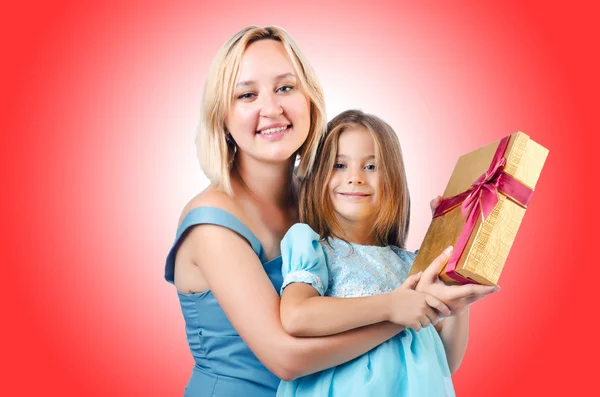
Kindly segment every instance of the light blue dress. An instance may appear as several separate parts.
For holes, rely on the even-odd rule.
[[[389,397],[393,396],[424,397],[442,397],[455,395],[447,360],[441,339],[432,325],[416,332],[410,328],[361,356],[342,365],[288,382],[281,382],[276,397]],[[354,297],[375,295],[392,291],[405,280],[416,254],[395,247],[383,247],[352,244],[333,238],[325,242],[306,224],[295,224],[288,232],[281,243],[283,284],[282,289],[291,283],[300,282],[311,284],[322,295],[337,297]]]
[[[274,397],[279,381],[256,357],[231,324],[211,291],[194,294],[177,293],[185,322],[188,343],[195,362],[190,379],[185,389],[184,397],[238,397],[242,396],[263,397]],[[174,267],[177,251],[190,229],[197,225],[206,224],[219,225],[235,232],[248,241],[255,253],[262,263],[265,271],[276,290],[280,289],[282,281],[281,266],[281,256],[267,262],[261,242],[238,218],[223,210],[211,207],[199,207],[189,212],[178,229],[174,244],[167,257],[165,269],[165,278],[170,284],[174,282]],[[226,251],[227,246],[221,248]]]

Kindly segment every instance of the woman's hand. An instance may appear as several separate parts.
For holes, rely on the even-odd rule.
[[[498,286],[487,286],[472,284],[448,286],[439,278],[439,274],[451,256],[453,247],[448,247],[441,255],[437,257],[423,273],[418,282],[415,290],[431,294],[444,302],[450,309],[453,315],[458,315],[464,312],[471,304],[500,289]],[[430,207],[433,216],[436,209],[440,204],[443,197],[438,195],[430,201]]]
[[[450,310],[452,315],[458,315],[462,313],[473,303],[494,292],[498,291],[500,287],[473,284],[459,285],[447,285],[440,279],[439,274],[443,267],[448,261],[452,252],[452,247],[448,247],[441,255],[436,258],[422,274],[416,287],[416,291],[432,295],[445,303]]]
[[[439,196],[439,195],[430,201],[430,207],[432,215],[434,214],[436,209],[440,204],[442,200],[442,196]]]
[[[411,328],[417,331],[430,325],[434,325],[438,323],[440,316],[447,316],[451,315],[450,309],[439,299],[429,294],[413,290],[421,278],[421,273],[408,277],[403,284],[389,294],[389,321],[407,328]]]

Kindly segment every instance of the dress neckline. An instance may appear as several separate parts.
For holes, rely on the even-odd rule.
[[[239,224],[243,226],[248,235],[243,237],[247,238],[252,246],[257,245],[259,248],[259,254],[257,254],[263,266],[271,263],[277,260],[281,260],[281,255],[280,255],[269,260],[267,260],[263,245],[256,235],[252,231],[248,226],[237,217],[230,212],[221,208],[208,206],[200,206],[202,207],[197,207],[190,210],[184,219],[188,217],[191,213],[205,209],[215,210],[218,212],[223,212],[227,214],[236,220]]]
[[[383,251],[392,249],[391,248],[391,246],[387,245],[382,246],[372,245],[364,245],[343,240],[340,239],[335,237],[330,237],[324,241],[330,241],[335,244],[342,246],[346,246],[347,247],[349,245],[355,248],[362,250],[383,250]]]

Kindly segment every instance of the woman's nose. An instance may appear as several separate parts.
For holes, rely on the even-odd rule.
[[[281,105],[278,100],[276,96],[272,93],[263,94],[261,104],[260,115],[266,117],[272,117],[281,115],[283,112]]]

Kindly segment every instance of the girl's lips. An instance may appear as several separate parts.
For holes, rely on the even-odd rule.
[[[344,197],[351,198],[364,198],[369,197],[372,195],[365,193],[337,193],[340,195]]]

